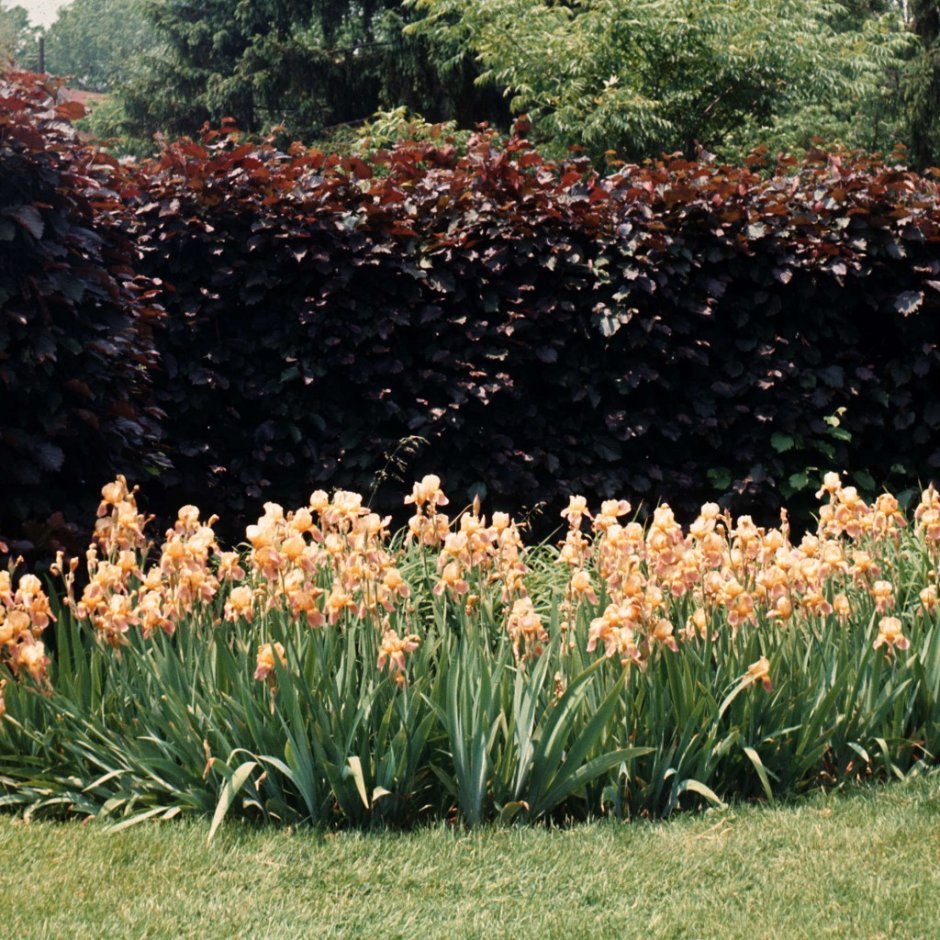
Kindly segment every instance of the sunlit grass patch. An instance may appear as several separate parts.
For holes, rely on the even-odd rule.
[[[207,848],[208,822],[150,824],[111,834],[100,824],[23,823],[0,817],[0,914],[4,935],[26,938],[199,938],[207,936],[284,938],[311,937],[543,938],[548,937],[700,937],[709,938],[898,937],[925,939],[940,935],[940,910],[934,901],[940,891],[940,789],[936,775],[845,795],[817,795],[785,808],[742,807],[674,818],[666,823],[588,823],[568,829],[482,827],[471,832],[443,824],[406,833],[328,833],[231,825]],[[29,884],[28,904],[23,901],[22,885]]]

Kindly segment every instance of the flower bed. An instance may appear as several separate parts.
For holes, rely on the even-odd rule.
[[[527,545],[523,528],[503,513],[482,516],[478,502],[451,519],[438,477],[426,476],[405,500],[415,508],[406,530],[393,535],[356,493],[315,491],[307,506],[289,512],[270,502],[239,551],[223,551],[197,507],[185,506],[160,546],[149,540],[135,494],[122,477],[104,487],[93,542],[83,562],[58,560],[66,601],[49,600],[36,576],[0,577],[6,716],[0,728],[3,803],[29,809],[122,817],[123,822],[187,812],[245,815],[283,822],[322,825],[412,824],[425,818],[456,817],[471,825],[487,819],[579,818],[594,813],[665,815],[682,805],[758,796],[769,799],[869,775],[901,775],[935,757],[940,737],[940,640],[937,577],[940,560],[940,494],[928,487],[910,524],[887,492],[869,504],[832,472],[824,480],[817,532],[792,539],[785,511],[777,528],[765,529],[707,503],[686,530],[662,504],[645,527],[632,520],[628,502],[609,499],[594,513],[576,496],[562,514],[568,527],[558,545]],[[52,631],[54,654],[48,654],[41,636]]]

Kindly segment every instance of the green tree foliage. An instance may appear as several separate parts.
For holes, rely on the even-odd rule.
[[[900,62],[907,40],[897,9],[878,3],[841,4],[824,0],[574,0],[567,2],[519,0],[410,0],[422,17],[409,30],[447,46],[471,52],[483,66],[482,77],[510,93],[513,110],[530,112],[543,139],[584,146],[596,156],[611,148],[634,160],[664,151],[694,152],[698,146],[735,154],[758,143],[800,144],[820,128],[830,140],[869,148],[886,142],[872,137],[868,121],[891,66]],[[895,130],[891,120],[881,119],[876,136],[888,138]]]
[[[22,6],[10,6],[0,0],[0,64],[13,60],[21,67],[34,67],[36,63],[35,38],[36,28],[31,26],[28,13]]]
[[[883,73],[879,97],[868,104],[873,105],[865,116],[867,126],[877,136],[876,129],[883,131],[884,122],[891,123],[895,138],[909,145],[908,162],[921,169],[940,163],[940,0],[841,0],[846,9],[845,18],[853,28],[863,28],[872,17],[888,18],[901,23],[907,40],[903,56],[889,63]]]
[[[291,136],[322,139],[342,148],[359,139],[358,125],[377,110],[470,128],[484,119],[507,129],[511,112],[528,111],[535,121],[534,135],[550,150],[582,145],[597,159],[610,149],[631,160],[679,150],[693,155],[700,147],[737,160],[759,143],[775,150],[799,151],[816,143],[889,152],[899,141],[909,144],[910,162],[922,168],[940,160],[940,0],[523,0],[72,0],[46,35],[46,65],[81,87],[117,93],[95,128],[107,136],[138,136],[134,152],[139,152],[154,131],[193,134],[206,122],[232,116],[240,127],[255,132],[283,125]],[[0,2],[0,46],[30,68],[35,64],[34,31],[24,10]]]
[[[402,29],[411,13],[392,0],[212,0],[145,0],[143,10],[153,25],[161,45],[127,95],[128,109],[140,126],[155,125],[172,132],[193,132],[205,121],[233,117],[241,128],[251,131],[284,124],[295,134],[317,134],[327,127],[366,120],[377,108],[404,105],[438,121],[452,117],[468,123],[506,112],[499,96],[476,86],[477,71],[468,53],[440,66],[433,61],[425,38],[405,36]]]
[[[910,0],[911,26],[918,40],[917,50],[909,66],[906,77],[905,96],[909,109],[909,125],[912,161],[921,167],[940,162],[940,0]]]
[[[140,0],[75,0],[61,9],[56,20],[46,33],[45,53],[47,72],[70,77],[70,84],[89,90],[107,91],[132,78],[134,61],[155,45],[155,35],[150,23],[141,13]]]

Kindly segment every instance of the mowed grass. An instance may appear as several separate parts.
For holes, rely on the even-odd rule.
[[[940,938],[940,775],[842,795],[824,795],[784,808],[746,806],[654,823],[580,825],[568,830],[487,828],[470,833],[441,827],[409,833],[335,834],[226,826],[211,846],[206,846],[207,822],[152,824],[111,834],[98,824],[27,822],[0,818],[0,936],[23,938],[288,938],[309,937],[510,938],[541,937],[783,938],[790,937]]]

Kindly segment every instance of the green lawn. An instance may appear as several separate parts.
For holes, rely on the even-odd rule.
[[[592,824],[565,831],[491,828],[472,833],[437,828],[408,834],[317,834],[227,826],[209,848],[206,823],[161,823],[110,833],[97,825],[34,823],[0,818],[0,935],[13,938],[142,938],[459,937],[664,937],[687,938],[833,937],[940,938],[940,775],[930,777],[848,795],[820,796],[788,808],[743,807],[655,824]]]

